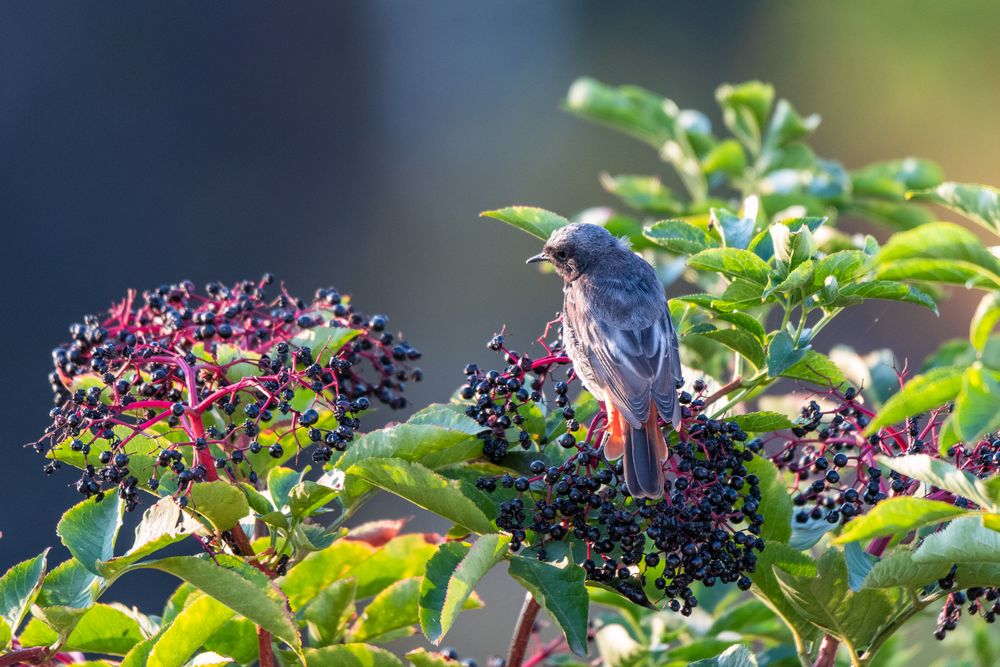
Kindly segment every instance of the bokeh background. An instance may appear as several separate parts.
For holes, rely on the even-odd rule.
[[[540,205],[566,214],[611,200],[598,186],[597,173],[670,173],[645,146],[563,114],[558,105],[572,79],[585,74],[613,83],[637,83],[666,94],[684,107],[706,110],[720,124],[712,95],[717,83],[767,79],[803,113],[819,111],[825,119],[812,144],[852,168],[879,159],[919,154],[939,161],[950,179],[1000,183],[1000,89],[996,85],[1000,4],[984,1],[699,2],[440,1],[431,3],[377,0],[365,2],[114,3],[12,2],[0,3],[0,269],[4,306],[0,384],[4,453],[0,476],[0,570],[57,543],[54,523],[74,498],[71,473],[45,478],[37,455],[21,447],[42,431],[49,406],[49,350],[67,336],[67,324],[107,306],[129,287],[144,288],[181,279],[233,281],[271,270],[299,294],[330,284],[353,294],[361,309],[391,313],[393,325],[425,352],[426,381],[409,392],[415,406],[448,398],[468,361],[493,361],[482,344],[504,324],[515,344],[526,345],[561,305],[557,281],[522,264],[538,247],[529,236],[477,217],[478,211],[516,203]],[[958,292],[937,317],[913,307],[875,304],[849,310],[818,342],[821,350],[843,340],[865,352],[885,345],[915,363],[947,337],[964,335],[973,298]],[[505,647],[522,595],[497,571],[482,592],[489,609],[464,616],[450,638],[463,654],[482,658]],[[158,606],[172,581],[135,574],[114,589],[127,601]],[[367,517],[418,513],[386,499],[370,506]],[[432,519],[417,515],[415,529],[441,529]]]

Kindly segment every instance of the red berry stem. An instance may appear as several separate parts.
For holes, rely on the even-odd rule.
[[[507,667],[526,667],[523,663],[528,643],[533,632],[535,621],[540,610],[540,606],[530,593],[526,593],[525,600],[517,621],[512,641],[508,652]]]

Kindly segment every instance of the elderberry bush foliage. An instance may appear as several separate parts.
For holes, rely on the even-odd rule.
[[[51,423],[32,446],[48,459],[43,470],[51,475],[64,462],[84,470],[75,488],[84,496],[99,499],[115,488],[130,511],[139,504],[138,490],[177,495],[182,505],[195,482],[218,479],[255,484],[268,470],[311,447],[310,458],[321,465],[348,448],[361,424],[359,417],[376,401],[396,410],[405,406],[404,384],[421,379],[421,371],[410,365],[421,356],[419,351],[389,331],[387,316],[361,314],[347,296],[332,288],[318,289],[310,301],[291,296],[282,285],[273,296],[267,292],[275,280],[269,275],[258,281],[244,281],[230,287],[210,282],[202,293],[189,281],[128,295],[102,316],[91,315],[69,328],[71,340],[52,350],[54,370],[49,374],[56,406],[50,411]]]
[[[636,603],[648,603],[647,596],[668,609],[689,615],[698,602],[691,585],[737,584],[742,590],[749,590],[758,555],[765,545],[760,535],[764,517],[758,511],[761,496],[760,479],[746,467],[755,458],[754,447],[747,445],[748,436],[736,423],[711,419],[703,412],[705,383],[694,382],[695,396],[683,391],[683,428],[669,448],[664,499],[653,501],[631,498],[625,485],[621,461],[609,462],[603,457],[602,444],[606,415],[601,409],[573,407],[568,397],[574,376],[565,374],[568,362],[558,341],[546,346],[546,355],[536,360],[506,348],[504,338],[498,335],[487,344],[507,363],[503,370],[483,370],[475,365],[466,366],[467,381],[458,394],[469,402],[466,413],[482,426],[483,456],[499,465],[527,464],[523,472],[480,477],[477,488],[503,497],[498,506],[497,526],[511,534],[510,551],[523,551],[543,561],[569,553],[574,554],[591,582],[607,585]],[[546,421],[529,417],[552,413],[557,424],[539,433],[532,430]],[[589,416],[589,425],[585,430],[579,420]]]

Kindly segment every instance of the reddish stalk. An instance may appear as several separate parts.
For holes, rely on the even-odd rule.
[[[830,635],[825,635],[822,639],[816,661],[814,662],[813,667],[834,667],[839,644],[839,640]]]
[[[541,607],[535,600],[530,593],[526,593],[525,600],[518,618],[508,655],[507,667],[523,667],[523,661],[536,619]]]
[[[48,647],[33,647],[11,651],[4,655],[0,656],[0,667],[5,667],[23,664],[31,664],[38,665],[45,664],[49,659],[50,655],[50,651]]]

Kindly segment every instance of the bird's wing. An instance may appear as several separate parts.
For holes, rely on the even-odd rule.
[[[567,316],[572,322],[582,350],[586,354],[592,374],[631,425],[637,428],[648,419],[651,402],[655,403],[660,414],[664,419],[676,421],[679,417],[676,383],[680,378],[680,366],[676,336],[662,290],[654,276],[653,281],[629,279],[604,279],[601,284],[583,283],[574,298],[566,300]]]

